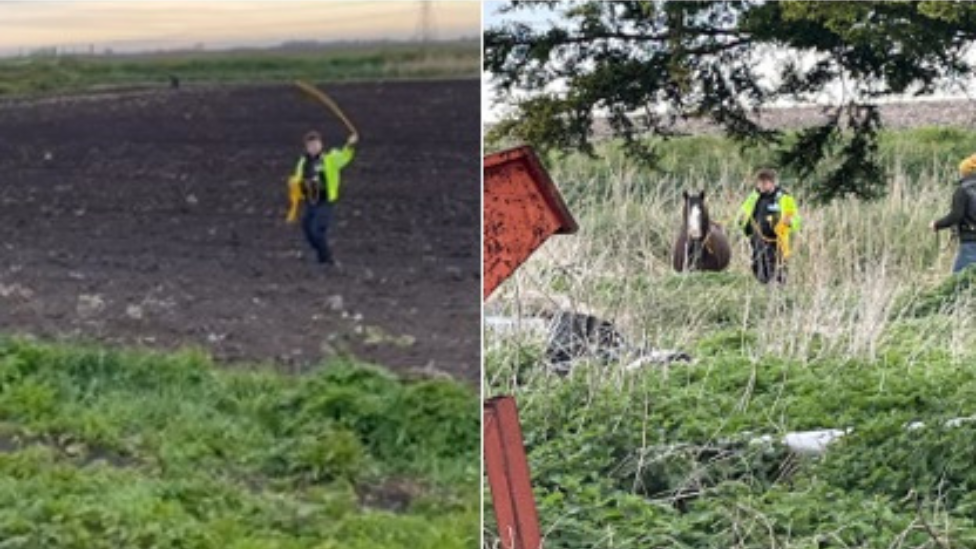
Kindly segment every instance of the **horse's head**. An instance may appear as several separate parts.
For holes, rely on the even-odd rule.
[[[728,267],[731,256],[731,248],[728,240],[718,223],[712,225],[705,199],[705,191],[695,193],[683,192],[683,224],[675,242],[672,255],[674,268],[677,272],[700,271],[721,271]]]
[[[683,192],[684,202],[683,214],[685,226],[689,239],[694,240],[698,240],[702,239],[707,235],[710,221],[708,211],[705,202],[705,191],[703,190],[695,194],[690,194],[686,191]]]

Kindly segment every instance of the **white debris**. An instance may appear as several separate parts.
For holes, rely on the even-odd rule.
[[[78,299],[76,309],[78,316],[85,318],[91,317],[100,313],[105,309],[105,302],[101,295],[93,294],[83,294],[78,296]]]
[[[957,427],[961,426],[966,423],[976,421],[976,416],[968,416],[970,417],[955,418],[947,421],[945,425],[948,427]]]
[[[783,444],[796,454],[811,456],[818,456],[823,454],[828,446],[850,432],[850,429],[845,430],[835,429],[827,429],[801,432],[787,433],[783,439]]]
[[[946,421],[944,426],[953,428],[962,426],[964,424],[976,421],[976,416],[968,416],[966,417],[954,418]],[[913,431],[927,427],[922,421],[914,421],[906,426],[906,429]]]
[[[337,295],[329,296],[326,300],[326,304],[328,308],[332,311],[338,312],[344,310],[344,301],[341,295]]]
[[[838,429],[829,429],[789,433],[782,438],[782,443],[792,451],[800,455],[819,456],[826,452],[827,447],[854,430],[849,428],[844,430]],[[968,423],[976,421],[976,416],[948,419],[943,426],[950,428],[956,428]],[[923,429],[927,426],[921,421],[915,421],[905,426],[906,430],[913,431]]]
[[[546,346],[546,358],[549,366],[561,373],[568,373],[578,360],[596,359],[608,363],[625,364],[624,371],[636,371],[648,366],[664,366],[679,362],[692,363],[692,357],[681,351],[631,345],[611,322],[592,315],[562,310],[558,310],[547,315],[514,317],[498,315],[485,316],[485,329],[501,337],[533,339]]]
[[[29,300],[33,297],[34,293],[31,289],[20,284],[14,283],[15,284],[8,285],[0,284],[0,297],[5,298],[9,298],[13,297],[25,300]]]
[[[144,316],[144,312],[142,307],[135,304],[131,304],[126,307],[126,315],[130,318],[136,320],[141,320]]]
[[[543,340],[546,336],[548,329],[549,322],[545,319],[532,317],[524,318],[497,316],[486,316],[484,320],[485,329],[504,336],[533,336]]]
[[[639,370],[647,366],[655,366],[666,365],[678,362],[691,362],[692,360],[688,354],[681,351],[674,350],[652,349],[646,352],[625,366],[625,370],[630,372]]]

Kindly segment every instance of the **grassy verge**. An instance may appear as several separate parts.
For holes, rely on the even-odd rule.
[[[296,78],[321,81],[410,78],[471,77],[478,75],[480,60],[480,46],[477,41],[436,44],[425,49],[418,45],[396,44],[385,46],[353,46],[306,52],[284,52],[274,51],[159,54],[139,56],[77,57],[34,57],[0,60],[0,97],[70,92],[128,86],[166,86],[170,75],[178,75],[185,84],[225,82],[244,83],[290,81]]]
[[[350,362],[333,363],[310,375],[293,377],[266,371],[231,371],[216,369],[205,357],[193,354],[162,355],[38,344],[19,340],[0,340],[0,539],[5,547],[112,548],[116,547],[261,548],[297,548],[470,547],[476,542],[479,522],[478,473],[479,409],[477,395],[467,387],[445,380],[404,382],[379,369]]]
[[[949,269],[954,251],[944,234],[938,242],[925,225],[948,208],[958,160],[976,149],[976,133],[935,128],[885,134],[882,147],[892,192],[877,202],[848,200],[825,206],[808,202],[805,194],[817,181],[800,181],[785,173],[785,185],[798,195],[805,226],[797,241],[789,285],[782,289],[759,287],[749,274],[747,242],[734,235],[733,267],[726,273],[679,275],[670,272],[670,246],[680,218],[680,190],[706,188],[714,218],[729,220],[749,188],[748,176],[766,159],[762,151],[742,151],[716,136],[679,139],[666,144],[665,171],[649,172],[631,164],[609,143],[603,160],[550,157],[550,167],[582,229],[578,235],[553,238],[503,287],[490,307],[515,314],[561,302],[592,311],[615,322],[633,341],[690,351],[696,364],[627,372],[618,364],[583,364],[566,379],[543,370],[541,342],[488,333],[486,363],[489,392],[517,395],[548,548],[647,548],[969,547],[976,543],[976,503],[971,494],[972,423],[946,426],[950,419],[975,415],[976,271],[951,278]],[[790,456],[776,440],[792,430],[854,429],[822,458]],[[907,429],[914,421],[926,424],[923,430]]]

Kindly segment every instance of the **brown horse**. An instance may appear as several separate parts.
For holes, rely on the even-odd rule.
[[[705,191],[691,195],[684,191],[683,222],[673,249],[673,267],[677,272],[698,271],[723,271],[729,266],[731,258],[731,248],[729,240],[721,226],[711,221],[705,201]]]

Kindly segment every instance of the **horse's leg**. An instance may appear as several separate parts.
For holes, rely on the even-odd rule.
[[[682,234],[677,240],[674,245],[672,252],[672,264],[675,271],[680,273],[684,272],[687,267],[687,240]]]
[[[689,261],[691,266],[691,270],[698,271],[702,270],[703,267],[704,251],[700,241],[696,240],[692,240],[688,246],[689,252]]]

